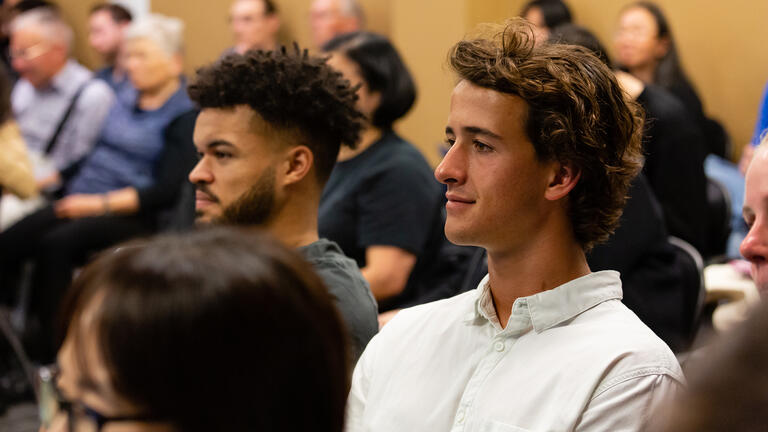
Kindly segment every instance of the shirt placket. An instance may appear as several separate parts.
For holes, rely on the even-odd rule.
[[[502,361],[522,334],[531,328],[528,312],[527,302],[516,303],[505,329],[496,332],[494,336],[490,339],[490,343],[485,355],[476,368],[466,387],[459,404],[450,432],[466,431],[468,426],[474,423],[472,417],[476,398],[480,392],[484,384],[498,364]]]

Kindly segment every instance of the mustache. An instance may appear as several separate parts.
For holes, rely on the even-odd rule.
[[[206,184],[197,184],[195,186],[196,188],[196,192],[205,194],[209,200],[214,201],[212,202],[219,203],[220,199],[213,193],[210,190]]]

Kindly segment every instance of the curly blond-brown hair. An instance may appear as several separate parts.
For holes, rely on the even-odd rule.
[[[626,201],[629,184],[642,167],[641,138],[643,118],[639,106],[626,97],[610,69],[587,49],[578,46],[544,43],[535,45],[532,29],[525,21],[514,19],[503,24],[486,27],[483,36],[466,39],[456,44],[449,53],[450,65],[460,79],[494,91],[518,96],[527,103],[526,132],[534,147],[539,161],[556,160],[574,167],[582,175],[569,196],[569,214],[576,239],[587,252],[597,243],[607,240],[616,227]]]

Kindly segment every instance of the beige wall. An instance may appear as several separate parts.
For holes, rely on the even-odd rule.
[[[719,0],[657,0],[667,14],[678,42],[684,66],[698,90],[709,114],[721,120],[729,131],[737,149],[750,138],[763,85],[768,78],[768,51],[763,46],[768,37],[765,23],[768,16],[768,1],[734,0],[724,3]],[[421,148],[433,164],[438,160],[436,149],[443,138],[443,131],[453,79],[445,69],[446,54],[449,47],[480,22],[499,21],[518,13],[524,0],[363,0],[371,30],[389,35],[400,50],[415,77],[419,90],[418,100],[410,115],[397,126],[399,130]],[[186,21],[187,73],[216,58],[231,42],[226,22],[229,2],[220,0],[152,0],[153,11],[180,17]],[[612,34],[618,12],[632,0],[570,0],[576,20],[594,31],[610,51]],[[284,27],[281,35],[284,43],[295,39],[303,46],[308,46],[310,39],[307,23],[310,0],[278,0],[282,13]],[[96,66],[98,61],[89,49],[84,36],[87,11],[95,1],[83,0],[58,0],[68,18],[75,26],[77,38],[75,53],[87,66]]]

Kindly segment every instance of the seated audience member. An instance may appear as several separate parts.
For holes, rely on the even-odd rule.
[[[329,63],[355,85],[359,85],[357,107],[365,116],[365,127],[355,148],[343,148],[320,201],[319,226],[320,235],[337,242],[345,253],[359,264],[383,312],[417,300],[423,293],[420,279],[433,263],[438,248],[444,237],[442,230],[442,190],[432,175],[430,167],[419,150],[394,132],[393,124],[407,113],[415,100],[416,90],[410,74],[396,50],[386,38],[372,33],[358,32],[338,36],[323,46],[323,51],[332,54]]]
[[[50,340],[44,336],[51,331],[51,321],[60,296],[71,280],[73,268],[84,263],[89,254],[131,237],[155,231],[158,214],[173,205],[185,177],[195,160],[191,139],[194,122],[193,106],[187,96],[181,77],[182,23],[176,19],[153,14],[130,26],[126,33],[126,68],[133,87],[124,87],[108,116],[97,144],[92,153],[74,169],[63,173],[63,198],[27,217],[0,234],[0,273],[17,271],[22,261],[32,258],[35,264],[32,280],[32,306],[41,322],[43,358],[48,354]]]
[[[560,25],[572,22],[572,15],[567,5],[561,0],[531,0],[525,4],[520,15],[522,17],[534,25],[534,31],[537,42],[541,42],[545,41],[550,37],[550,33],[552,29]]]
[[[649,425],[643,429],[647,432],[756,432],[765,431],[768,424],[768,413],[765,409],[768,404],[768,367],[768,303],[763,302],[744,323],[706,348],[708,353],[706,361],[697,361],[685,371],[688,378],[687,391],[680,394],[676,400],[671,400],[655,412]]]
[[[752,275],[758,289],[763,297],[768,296],[768,138],[764,138],[762,142],[757,148],[747,171],[745,182],[744,219],[749,230],[741,245],[741,254],[752,263]]]
[[[11,103],[24,139],[30,151],[39,156],[34,159],[46,159],[49,163],[40,162],[35,165],[36,175],[42,187],[54,182],[58,173],[71,167],[92,150],[107,114],[114,100],[113,91],[101,80],[94,80],[91,72],[69,57],[73,38],[72,30],[55,10],[48,8],[35,8],[16,17],[11,24],[11,39],[10,52],[13,68],[21,75],[13,90]]]
[[[581,431],[638,430],[649,407],[680,386],[683,379],[677,360],[667,346],[621,302],[621,283],[617,272],[590,272],[584,252],[610,236],[620,216],[629,184],[640,169],[640,119],[626,100],[610,69],[582,47],[548,44],[534,45],[532,28],[517,19],[503,28],[493,28],[493,36],[461,41],[450,52],[450,65],[460,77],[451,97],[446,137],[451,147],[434,174],[447,188],[445,235],[454,243],[483,246],[488,252],[489,275],[472,291],[449,299],[403,310],[372,340],[355,368],[348,405],[347,431],[436,430],[577,430]]]
[[[50,1],[44,0],[6,0],[0,3],[0,48],[2,51],[0,54],[0,59],[2,59],[3,65],[9,72],[11,80],[14,84],[18,77],[11,65],[11,60],[9,54],[10,44],[9,23],[19,14],[40,7],[52,8],[53,10],[58,11],[58,6]]]
[[[313,41],[316,47],[320,48],[333,38],[338,35],[345,33],[363,30],[365,27],[365,19],[362,7],[357,0],[313,0],[310,11],[310,24]]]
[[[318,236],[318,207],[323,186],[328,179],[341,146],[355,146],[361,128],[360,115],[354,108],[355,89],[321,59],[283,48],[275,51],[250,51],[243,55],[232,54],[199,71],[196,80],[189,88],[190,97],[202,109],[195,126],[194,141],[201,158],[188,177],[197,186],[196,209],[200,223],[224,223],[265,230],[290,247],[298,249],[324,280],[349,329],[355,360],[377,330],[377,306],[355,262],[345,256],[337,244]]]
[[[627,201],[618,226],[613,234],[605,243],[597,245],[587,256],[591,271],[616,270],[621,274],[623,297],[622,302],[632,311],[676,352],[684,351],[692,341],[694,317],[683,312],[696,310],[697,297],[686,295],[691,292],[684,276],[685,266],[675,254],[674,247],[670,244],[660,205],[642,172],[634,180],[630,186]],[[552,29],[551,42],[584,46],[609,65],[610,60],[603,46],[593,34],[584,28],[573,24],[565,24]],[[636,80],[628,81],[622,72],[620,83],[635,84]]]
[[[30,198],[37,194],[34,176],[31,163],[29,159],[26,147],[18,127],[13,117],[10,102],[10,85],[8,76],[0,70],[0,194],[5,193],[13,194],[21,198]]]
[[[702,134],[702,141],[700,145],[705,154],[712,153],[725,159],[728,146],[726,132],[719,123],[706,117],[700,98],[683,70],[669,23],[660,8],[652,2],[640,1],[631,4],[623,9],[619,18],[618,30],[614,42],[619,66],[645,83],[658,85],[673,94],[682,104]]]
[[[52,394],[59,396],[43,402],[47,432],[114,430],[141,432],[181,431],[188,432],[234,431],[341,432],[348,384],[348,361],[342,323],[321,281],[300,257],[266,236],[236,232],[207,230],[182,236],[159,237],[144,244],[127,244],[101,256],[77,277],[66,310],[66,338],[58,356],[60,371],[43,375]]]
[[[124,69],[120,62],[120,50],[123,40],[123,33],[132,20],[132,15],[125,7],[112,3],[101,3],[92,7],[89,18],[89,44],[102,58],[105,64],[103,68],[93,74],[106,82],[117,92],[120,85],[128,81]]]
[[[628,73],[618,73],[617,77],[627,92],[642,105],[646,112],[646,128],[644,136],[644,146],[646,161],[643,171],[663,208],[665,220],[670,234],[686,241],[694,246],[705,256],[710,255],[708,209],[706,192],[707,182],[703,164],[709,150],[703,142],[703,130],[697,122],[695,114],[682,98],[689,94],[695,95],[680,66],[672,37],[665,20],[656,6],[643,2],[628,7],[621,15],[615,45],[619,62]]]
[[[280,26],[280,19],[276,5],[273,0],[237,0],[231,5],[229,18],[230,26],[236,45],[229,51],[242,54],[251,49],[272,50],[278,48],[277,36]]]

